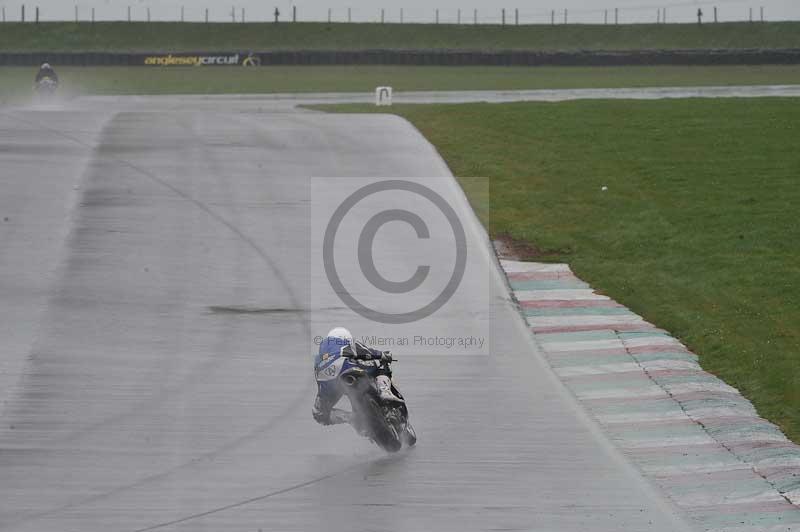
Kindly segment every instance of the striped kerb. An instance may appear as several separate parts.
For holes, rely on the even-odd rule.
[[[672,336],[578,279],[566,264],[545,264],[500,260],[515,298],[534,337],[552,368],[623,453],[693,521],[699,530],[715,532],[775,532],[800,531],[800,447],[787,439],[776,426],[758,416],[754,407],[738,391],[700,368],[698,357]]]

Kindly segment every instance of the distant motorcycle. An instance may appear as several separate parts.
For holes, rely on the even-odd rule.
[[[36,95],[42,98],[46,98],[50,97],[54,95],[58,87],[58,83],[53,79],[48,77],[44,77],[34,84],[34,90]]]
[[[408,419],[408,411],[405,403],[382,401],[374,378],[378,368],[360,364],[352,358],[335,353],[322,362],[317,369],[317,379],[321,386],[338,386],[348,398],[353,409],[350,423],[358,433],[368,438],[388,452],[397,452],[403,445],[412,446],[417,442],[416,434]],[[393,394],[402,399],[398,391],[393,388]]]

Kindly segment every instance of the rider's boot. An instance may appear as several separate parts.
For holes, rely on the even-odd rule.
[[[330,424],[334,425],[339,424],[346,424],[351,422],[352,418],[352,414],[351,412],[336,408],[333,408],[330,413]]]
[[[324,407],[321,396],[318,395],[315,400],[312,410],[312,415],[317,422],[323,425],[332,425],[350,423],[351,421],[351,412],[346,411],[336,408],[332,408],[328,409]]]
[[[392,391],[392,386],[391,381],[389,377],[385,375],[380,375],[376,377],[376,381],[378,388],[380,398],[384,401],[392,402],[396,402],[403,403],[404,401],[395,395]]]

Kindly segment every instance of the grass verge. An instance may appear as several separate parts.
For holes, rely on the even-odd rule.
[[[311,92],[368,92],[380,85],[389,85],[400,91],[423,90],[489,90],[679,86],[800,84],[800,65],[790,66],[728,66],[710,67],[666,66],[654,67],[437,67],[401,66],[281,66],[255,69],[236,67],[67,67],[58,69],[65,94],[176,94]],[[29,97],[35,69],[20,67],[0,67],[0,102]]]
[[[686,100],[396,106],[390,110],[412,121],[439,150],[457,176],[490,176],[490,197],[476,196],[468,178],[461,181],[492,237],[506,237],[527,245],[532,259],[569,262],[578,275],[654,323],[674,333],[700,355],[702,366],[737,388],[756,405],[760,414],[776,423],[795,441],[800,441],[800,230],[796,210],[800,199],[800,152],[796,149],[800,107],[794,99]],[[364,106],[335,106],[333,110],[345,112],[375,110]]]
[[[5,23],[0,32],[0,51],[143,51],[321,49],[437,49],[448,48],[494,50],[506,49],[567,50],[651,49],[656,48],[785,48],[800,47],[800,22],[790,22],[697,24],[559,25],[526,25],[522,26],[429,24],[263,23],[212,24],[165,22],[102,22],[94,23],[49,22],[37,24]]]

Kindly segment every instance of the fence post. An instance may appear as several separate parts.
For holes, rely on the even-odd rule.
[[[476,9],[474,9],[474,24],[477,25],[478,21],[478,10]]]
[[[714,23],[717,23],[718,19],[717,12],[718,14],[717,8],[715,5],[714,10]]]
[[[74,7],[75,21],[76,25],[79,21],[78,6],[77,7],[77,3]],[[37,24],[38,22],[38,6],[37,8]]]
[[[383,7],[381,10],[381,24],[384,24],[385,22],[385,11]]]
[[[91,14],[91,23],[94,24],[95,20],[95,9],[96,8],[92,7]]]
[[[615,20],[614,24],[617,25],[618,25],[619,17],[619,9],[617,8],[615,8]]]
[[[127,18],[129,24],[131,21],[131,8],[129,5],[127,8]]]
[[[149,23],[151,22],[150,7],[147,7],[147,22]]]
[[[2,6],[2,22],[5,23],[6,21],[6,17],[5,6]]]
[[[402,24],[404,21],[404,12],[402,6],[400,9],[400,23]]]
[[[181,6],[181,22],[183,23],[185,21],[184,16],[184,6]]]
[[[604,24],[608,25],[608,11],[607,8],[604,12]]]
[[[564,23],[565,25],[568,24],[568,11],[565,7],[564,12]]]
[[[24,3],[21,7],[21,22],[25,23],[25,6]]]
[[[501,11],[501,22],[502,26],[505,26],[506,22],[506,11],[504,7]]]
[[[555,25],[555,10],[551,10],[551,25]]]
[[[231,12],[232,22],[235,22],[235,6],[232,6],[231,8]]]
[[[332,9],[330,8],[328,8],[327,22],[330,24],[331,23],[332,15]]]
[[[661,22],[661,11],[660,7],[657,11],[657,24],[660,24]]]
[[[749,22],[753,23],[753,10],[751,6],[749,9]]]
[[[292,22],[295,23],[296,23],[297,19],[297,6],[293,6],[292,17]]]
[[[39,8],[40,7],[36,6],[35,11],[35,23],[38,24],[39,22]]]
[[[351,8],[349,6],[347,12],[348,23],[352,22],[351,12]],[[330,10],[329,11],[330,13]]]
[[[207,24],[209,20],[209,11],[207,7],[205,10],[205,23]]]
[[[760,21],[763,22],[764,22],[764,6],[760,7]]]
[[[515,8],[515,25],[519,25],[519,12],[518,8]]]
[[[438,24],[439,24],[439,9],[436,9],[435,14],[435,23]]]

